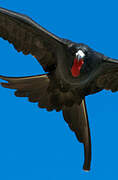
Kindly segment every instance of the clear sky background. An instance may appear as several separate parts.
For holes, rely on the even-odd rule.
[[[82,170],[84,153],[83,145],[79,143],[64,121],[61,113],[52,112],[50,113],[38,108],[36,104],[29,103],[26,98],[16,98],[11,90],[0,87],[0,180],[7,180],[65,180],[90,179],[90,180],[118,178],[118,117],[118,93],[113,93],[106,91],[90,96],[86,98],[91,132],[92,144],[92,158],[91,171],[87,173]],[[0,0],[0,6],[6,8],[28,15],[50,31],[61,37],[69,39],[73,41],[86,43],[97,51],[99,51],[110,57],[118,58],[118,1],[98,0],[88,0],[83,1],[77,0],[64,0],[57,1],[53,0],[41,1],[36,1],[22,0],[18,1],[14,0]],[[0,75],[19,76],[39,74],[43,72],[42,68],[38,63],[31,55],[25,56],[21,53],[17,53],[12,46],[0,38]]]

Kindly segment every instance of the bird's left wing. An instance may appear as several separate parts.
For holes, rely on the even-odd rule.
[[[56,50],[60,44],[63,45],[67,42],[62,39],[49,32],[38,24],[33,21],[33,20],[26,16],[6,9],[0,8],[0,37],[4,39],[9,41],[9,43],[12,43],[15,48],[18,52],[23,52],[23,54],[28,55],[26,54],[31,54],[36,57],[36,58],[40,63],[45,71],[50,71],[55,64],[57,63],[56,60]]]
[[[93,80],[90,86],[91,86],[91,90],[95,89],[99,89],[103,90],[101,89],[112,90],[110,91],[114,92],[118,91],[118,60],[113,59],[109,58],[104,58],[103,60],[92,75],[93,76]]]

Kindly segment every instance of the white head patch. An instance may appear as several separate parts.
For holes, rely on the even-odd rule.
[[[78,58],[79,59],[85,58],[84,57],[85,55],[83,51],[82,50],[78,50],[76,54],[76,55]]]

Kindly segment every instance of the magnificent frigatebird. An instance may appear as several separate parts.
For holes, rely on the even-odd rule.
[[[0,79],[8,81],[0,84],[5,88],[16,89],[15,95],[19,97],[28,97],[29,102],[38,102],[38,106],[41,108],[45,108],[49,111],[56,110],[57,112],[62,110],[64,119],[68,124],[71,130],[74,131],[77,138],[80,142],[84,144],[84,155],[85,157],[83,169],[88,170],[90,169],[91,159],[91,142],[88,118],[85,101],[85,96],[96,93],[104,89],[110,90],[115,93],[118,89],[118,61],[110,58],[102,54],[95,51],[86,45],[82,43],[76,43],[69,40],[60,38],[49,32],[31,19],[27,16],[4,9],[0,7],[0,37],[12,43],[15,48],[18,52],[21,52],[25,55],[32,54],[38,61],[42,66],[45,72],[45,74],[27,77],[12,77],[0,76]]]

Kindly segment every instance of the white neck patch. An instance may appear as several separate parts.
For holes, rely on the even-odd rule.
[[[77,57],[80,58],[84,58],[85,56],[84,52],[82,50],[78,50],[76,54]]]

